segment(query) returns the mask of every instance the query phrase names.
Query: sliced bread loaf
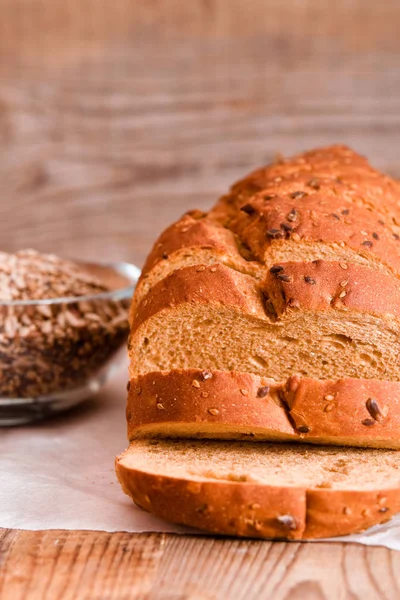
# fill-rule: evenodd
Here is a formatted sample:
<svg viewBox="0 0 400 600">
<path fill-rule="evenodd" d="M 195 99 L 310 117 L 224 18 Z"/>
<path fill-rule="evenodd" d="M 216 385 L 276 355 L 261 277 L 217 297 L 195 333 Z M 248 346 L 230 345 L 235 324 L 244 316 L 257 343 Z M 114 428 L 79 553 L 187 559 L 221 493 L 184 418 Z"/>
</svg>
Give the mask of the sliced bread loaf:
<svg viewBox="0 0 400 600">
<path fill-rule="evenodd" d="M 294 377 L 282 383 L 247 373 L 227 372 L 194 369 L 149 373 L 130 380 L 127 405 L 128 438 L 132 440 L 139 437 L 166 438 L 200 438 L 263 441 L 302 441 L 325 444 L 391 448 L 400 448 L 400 383 L 363 379 L 318 380 Z"/>
<path fill-rule="evenodd" d="M 158 516 L 170 521 L 221 534 L 263 538 L 304 539 L 343 535 L 365 529 L 375 524 L 387 521 L 400 509 L 400 489 L 399 452 L 388 450 L 345 449 L 284 444 L 260 444 L 199 441 L 186 442 L 174 441 L 136 440 L 116 461 L 117 475 L 124 491 L 140 506 Z"/>
<path fill-rule="evenodd" d="M 247 372 L 283 381 L 294 374 L 319 379 L 336 379 L 347 377 L 400 381 L 399 347 L 400 321 L 400 302 L 397 279 L 380 273 L 378 286 L 376 272 L 360 265 L 319 261 L 313 263 L 291 263 L 276 265 L 261 284 L 252 278 L 221 265 L 188 267 L 175 271 L 156 284 L 139 305 L 135 314 L 129 343 L 131 377 L 159 370 L 182 369 L 210 369 Z"/>
</svg>

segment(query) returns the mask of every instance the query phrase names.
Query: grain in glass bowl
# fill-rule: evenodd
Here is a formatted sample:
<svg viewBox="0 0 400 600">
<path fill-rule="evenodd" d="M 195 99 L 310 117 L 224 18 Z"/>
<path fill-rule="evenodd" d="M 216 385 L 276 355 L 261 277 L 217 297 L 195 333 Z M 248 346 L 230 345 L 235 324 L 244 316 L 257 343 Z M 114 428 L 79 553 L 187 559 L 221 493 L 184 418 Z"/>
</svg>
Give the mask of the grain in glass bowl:
<svg viewBox="0 0 400 600">
<path fill-rule="evenodd" d="M 22 251 L 14 255 L 0 253 L 0 425 L 18 424 L 45 417 L 76 404 L 97 392 L 118 365 L 124 354 L 120 351 L 125 345 L 129 329 L 128 316 L 130 302 L 139 271 L 135 266 L 124 263 L 105 265 L 67 261 L 52 255 L 45 255 L 32 251 Z"/>
</svg>

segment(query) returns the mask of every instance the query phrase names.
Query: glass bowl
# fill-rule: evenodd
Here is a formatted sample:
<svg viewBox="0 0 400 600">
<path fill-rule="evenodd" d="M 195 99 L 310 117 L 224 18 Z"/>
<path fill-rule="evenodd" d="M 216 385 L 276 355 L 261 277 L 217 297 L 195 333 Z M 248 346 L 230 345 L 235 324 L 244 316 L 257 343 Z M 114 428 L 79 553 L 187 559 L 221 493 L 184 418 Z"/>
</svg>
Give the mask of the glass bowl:
<svg viewBox="0 0 400 600">
<path fill-rule="evenodd" d="M 110 291 L 85 296 L 23 301 L 0 301 L 0 426 L 17 425 L 39 420 L 76 405 L 98 392 L 118 367 L 123 359 L 129 330 L 128 317 L 130 303 L 140 271 L 135 265 L 121 262 L 108 264 L 80 263 L 105 283 Z"/>
</svg>

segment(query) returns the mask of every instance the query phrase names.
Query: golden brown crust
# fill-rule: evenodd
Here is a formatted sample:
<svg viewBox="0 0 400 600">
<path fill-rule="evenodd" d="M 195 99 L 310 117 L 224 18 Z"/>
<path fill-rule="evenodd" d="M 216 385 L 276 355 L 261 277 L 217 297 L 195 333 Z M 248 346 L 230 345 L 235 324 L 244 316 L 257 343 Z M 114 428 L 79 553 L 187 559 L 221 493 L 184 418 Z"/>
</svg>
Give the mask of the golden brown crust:
<svg viewBox="0 0 400 600">
<path fill-rule="evenodd" d="M 397 280 L 388 275 L 380 274 L 377 286 L 377 273 L 361 265 L 321 261 L 316 261 L 309 263 L 284 263 L 277 265 L 281 270 L 272 267 L 273 272 L 269 271 L 264 282 L 259 285 L 256 280 L 222 265 L 200 265 L 176 270 L 154 286 L 137 308 L 132 324 L 131 335 L 147 320 L 162 310 L 176 310 L 180 304 L 189 303 L 215 304 L 232 307 L 239 311 L 264 319 L 268 318 L 265 311 L 265 296 L 271 300 L 278 315 L 282 317 L 293 309 L 312 310 L 353 310 L 381 316 L 392 315 L 398 319 L 400 312 L 400 299 Z"/>
<path fill-rule="evenodd" d="M 293 377 L 281 383 L 247 373 L 228 372 L 192 369 L 150 373 L 130 380 L 127 407 L 128 438 L 143 437 L 205 437 L 213 439 L 289 440 L 316 443 L 371 447 L 400 448 L 400 383 L 384 381 L 346 378 L 335 381 Z"/>
<path fill-rule="evenodd" d="M 123 489 L 142 508 L 166 520 L 219 534 L 247 537 L 285 539 L 309 539 L 344 535 L 360 531 L 388 520 L 400 509 L 400 489 L 360 490 L 309 489 L 293 486 L 270 486 L 257 483 L 225 481 L 204 481 L 188 477 L 172 477 L 148 472 L 138 468 L 130 468 L 124 464 L 124 453 L 116 458 L 116 473 Z"/>
</svg>

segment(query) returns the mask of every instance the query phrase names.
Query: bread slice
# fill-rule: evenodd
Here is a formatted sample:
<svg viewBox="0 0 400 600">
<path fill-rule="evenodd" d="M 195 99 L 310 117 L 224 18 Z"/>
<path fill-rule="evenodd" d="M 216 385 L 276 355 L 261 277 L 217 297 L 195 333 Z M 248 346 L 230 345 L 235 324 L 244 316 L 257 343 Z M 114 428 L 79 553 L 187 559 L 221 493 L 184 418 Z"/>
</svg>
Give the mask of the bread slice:
<svg viewBox="0 0 400 600">
<path fill-rule="evenodd" d="M 133 320 L 129 345 L 131 377 L 160 370 L 183 369 L 204 369 L 245 372 L 268 377 L 279 382 L 296 375 L 319 379 L 347 378 L 400 380 L 399 349 L 400 321 L 400 302 L 397 279 L 380 273 L 378 282 L 376 273 L 368 268 L 347 263 L 318 261 L 310 263 L 288 263 L 274 266 L 261 284 L 254 279 L 221 265 L 188 267 L 175 271 L 156 284 L 139 305 Z"/>
<path fill-rule="evenodd" d="M 191 526 L 214 533 L 247 537 L 290 539 L 308 539 L 349 534 L 366 529 L 375 524 L 388 521 L 400 508 L 400 451 L 386 450 L 346 449 L 285 444 L 254 444 L 242 442 L 174 441 L 136 440 L 116 461 L 116 472 L 123 489 L 140 507 L 169 521 Z"/>
<path fill-rule="evenodd" d="M 325 444 L 391 448 L 400 448 L 400 383 L 363 379 L 316 380 L 307 378 L 291 377 L 288 381 L 279 383 L 263 377 L 246 373 L 228 372 L 192 369 L 149 373 L 130 380 L 127 407 L 128 438 L 132 440 L 139 437 L 166 438 L 200 438 L 263 441 L 298 441 Z"/>
</svg>

